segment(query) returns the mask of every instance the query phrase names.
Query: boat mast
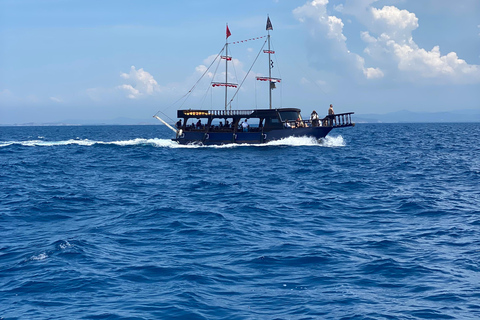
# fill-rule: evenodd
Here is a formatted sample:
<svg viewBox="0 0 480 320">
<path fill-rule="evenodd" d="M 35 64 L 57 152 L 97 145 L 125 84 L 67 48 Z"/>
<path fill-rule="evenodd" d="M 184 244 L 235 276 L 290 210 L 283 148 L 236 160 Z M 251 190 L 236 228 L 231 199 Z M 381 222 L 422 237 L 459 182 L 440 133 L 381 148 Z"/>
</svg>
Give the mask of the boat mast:
<svg viewBox="0 0 480 320">
<path fill-rule="evenodd" d="M 270 35 L 269 31 L 272 30 L 273 30 L 269 17 L 267 15 L 267 24 L 266 29 L 268 33 L 267 40 L 268 38 L 268 55 L 269 75 L 269 109 L 272 109 L 272 90 L 273 90 L 272 86 L 273 82 L 272 81 L 272 77 L 271 73 L 272 71 L 271 54 L 270 39 Z"/>
<path fill-rule="evenodd" d="M 227 22 L 226 29 L 226 35 L 225 54 L 226 58 L 225 59 L 225 65 L 226 63 L 225 72 L 225 84 L 229 83 L 228 82 L 228 37 L 230 36 L 230 32 L 228 28 L 228 24 Z M 225 111 L 227 111 L 227 101 L 228 87 L 229 86 L 225 85 Z"/>
<path fill-rule="evenodd" d="M 237 88 L 238 85 L 234 83 L 229 83 L 228 80 L 228 62 L 232 60 L 232 59 L 228 54 L 228 38 L 231 34 L 227 23 L 226 32 L 226 43 L 223 50 L 223 47 L 222 49 L 222 53 L 225 48 L 225 55 L 221 55 L 221 59 L 225 59 L 225 82 L 212 82 L 212 86 L 215 87 L 220 87 L 224 86 L 225 88 L 225 110 L 227 110 L 228 106 L 228 89 L 229 87 L 233 88 Z M 231 110 L 231 105 L 230 108 Z"/>
<path fill-rule="evenodd" d="M 267 50 L 263 50 L 264 53 L 268 53 L 269 75 L 268 77 L 257 76 L 256 79 L 260 81 L 267 81 L 269 84 L 269 109 L 272 109 L 272 90 L 276 88 L 275 83 L 277 82 L 281 82 L 281 78 L 272 78 L 272 74 L 273 62 L 271 59 L 271 55 L 276 53 L 272 49 L 271 51 L 270 36 L 269 31 L 274 29 L 273 28 L 270 20 L 268 16 L 267 19 L 266 29 L 268 32 L 267 40 L 268 44 L 268 48 Z"/>
</svg>

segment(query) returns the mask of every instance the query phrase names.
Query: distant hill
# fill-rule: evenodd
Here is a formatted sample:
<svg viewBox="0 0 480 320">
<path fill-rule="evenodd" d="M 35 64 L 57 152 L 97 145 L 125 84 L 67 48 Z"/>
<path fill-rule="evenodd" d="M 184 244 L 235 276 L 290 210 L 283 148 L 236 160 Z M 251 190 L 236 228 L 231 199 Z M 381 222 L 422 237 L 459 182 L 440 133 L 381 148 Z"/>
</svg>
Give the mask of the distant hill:
<svg viewBox="0 0 480 320">
<path fill-rule="evenodd" d="M 360 123 L 408 123 L 419 122 L 423 123 L 434 122 L 438 123 L 445 122 L 480 122 L 480 110 L 475 110 L 472 109 L 468 110 L 461 110 L 453 112 L 437 112 L 433 113 L 421 112 L 413 112 L 405 110 L 383 114 L 355 114 L 353 117 L 355 122 Z"/>
<path fill-rule="evenodd" d="M 458 122 L 480 122 L 480 109 L 472 109 L 468 110 L 464 110 L 445 112 L 436 112 L 432 113 L 422 112 L 413 112 L 405 110 L 383 114 L 364 114 L 356 113 L 352 116 L 352 120 L 357 123 L 427 123 Z M 61 126 L 84 125 L 164 125 L 154 118 L 138 119 L 119 117 L 114 119 L 95 120 L 67 119 L 59 122 L 43 123 L 33 123 L 11 124 L 17 126 Z"/>
</svg>

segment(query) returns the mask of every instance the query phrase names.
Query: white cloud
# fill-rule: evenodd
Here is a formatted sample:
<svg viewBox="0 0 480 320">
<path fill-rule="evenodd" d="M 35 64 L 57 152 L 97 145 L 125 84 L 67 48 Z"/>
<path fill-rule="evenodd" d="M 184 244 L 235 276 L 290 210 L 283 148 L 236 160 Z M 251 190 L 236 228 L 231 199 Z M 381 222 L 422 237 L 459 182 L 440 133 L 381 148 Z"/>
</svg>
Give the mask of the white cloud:
<svg viewBox="0 0 480 320">
<path fill-rule="evenodd" d="M 2 89 L 4 90 L 0 91 L 0 96 L 8 96 L 12 95 L 12 92 L 8 89 Z"/>
<path fill-rule="evenodd" d="M 371 8 L 372 24 L 371 23 L 370 30 L 380 34 L 384 34 L 388 35 L 390 39 L 394 39 L 398 42 L 402 42 L 411 41 L 412 35 L 411 36 L 412 31 L 418 28 L 418 19 L 415 14 L 411 13 L 406 10 L 401 10 L 393 6 L 386 6 L 381 9 Z"/>
<path fill-rule="evenodd" d="M 124 90 L 127 91 L 128 95 L 126 96 L 131 99 L 134 99 L 138 97 L 143 94 L 138 90 L 136 89 L 131 85 L 126 84 L 119 86 L 119 88 Z"/>
<path fill-rule="evenodd" d="M 344 7 L 343 4 L 339 4 L 339 5 L 334 6 L 334 10 L 338 12 L 342 12 Z"/>
<path fill-rule="evenodd" d="M 377 68 L 365 68 L 363 71 L 367 79 L 375 79 L 384 77 L 384 74 L 381 69 Z"/>
<path fill-rule="evenodd" d="M 385 6 L 381 8 L 371 7 L 377 0 L 347 0 L 341 11 L 345 14 L 353 15 L 366 26 L 367 30 L 361 33 L 361 38 L 366 45 L 364 53 L 370 63 L 376 64 L 376 67 L 367 67 L 364 58 L 356 53 L 350 52 L 347 45 L 348 41 L 343 32 L 344 24 L 340 18 L 328 15 L 327 10 L 328 0 L 314 0 L 307 3 L 293 11 L 296 18 L 307 25 L 312 42 L 320 43 L 326 39 L 330 40 L 326 45 L 332 52 L 332 58 L 338 61 L 342 59 L 347 67 L 362 71 L 365 78 L 370 79 L 384 78 L 386 73 L 390 75 L 397 74 L 402 78 L 413 82 L 426 81 L 437 83 L 475 83 L 480 82 L 480 65 L 470 65 L 464 60 L 459 58 L 456 52 L 452 52 L 442 55 L 439 47 L 437 46 L 430 50 L 418 47 L 413 38 L 413 31 L 419 28 L 419 19 L 414 13 L 391 6 Z M 334 7 L 335 10 L 340 11 L 339 7 Z"/>
<path fill-rule="evenodd" d="M 323 42 L 327 42 L 326 46 L 331 50 L 332 58 L 338 61 L 342 61 L 343 67 L 350 68 L 349 72 L 353 72 L 363 74 L 366 79 L 374 79 L 383 77 L 383 72 L 378 68 L 365 68 L 365 61 L 362 57 L 355 53 L 350 52 L 347 46 L 347 39 L 343 32 L 344 24 L 340 18 L 328 15 L 327 8 L 328 0 L 314 0 L 308 2 L 302 6 L 293 10 L 293 14 L 297 19 L 305 24 L 309 31 L 311 39 L 311 43 L 318 44 L 325 52 Z M 316 47 L 313 51 L 319 50 Z"/>
<path fill-rule="evenodd" d="M 339 41 L 346 41 L 347 39 L 343 34 L 343 29 L 344 25 L 341 19 L 338 18 L 334 16 L 328 16 L 328 24 L 327 22 L 328 28 L 328 33 L 327 35 L 329 38 L 336 39 Z"/>
<path fill-rule="evenodd" d="M 63 102 L 63 100 L 57 97 L 50 97 L 50 100 L 55 102 L 59 103 Z"/>
<path fill-rule="evenodd" d="M 127 97 L 131 99 L 135 99 L 147 95 L 152 95 L 161 90 L 157 82 L 151 74 L 141 68 L 136 70 L 135 66 L 131 66 L 130 73 L 122 73 L 121 76 L 123 78 L 130 81 L 130 84 L 125 84 L 118 86 L 118 88 L 127 92 Z"/>
<path fill-rule="evenodd" d="M 13 92 L 8 89 L 3 89 L 0 93 L 0 107 L 10 107 L 20 105 L 27 105 L 29 104 L 34 105 L 40 103 L 45 103 L 47 97 L 39 97 L 38 95 L 34 94 L 19 95 L 17 92 Z"/>
<path fill-rule="evenodd" d="M 370 15 L 369 23 L 366 24 L 370 31 L 361 33 L 361 38 L 367 45 L 364 51 L 374 60 L 393 71 L 398 72 L 405 78 L 415 82 L 421 79 L 430 79 L 436 82 L 451 83 L 475 83 L 480 81 L 480 65 L 468 65 L 465 60 L 460 59 L 454 51 L 442 56 L 438 45 L 429 51 L 419 47 L 413 39 L 412 32 L 419 27 L 419 21 L 415 14 L 392 6 L 385 6 L 381 9 L 371 7 L 369 11 Z M 376 33 L 377 37 L 373 37 L 370 32 Z"/>
</svg>

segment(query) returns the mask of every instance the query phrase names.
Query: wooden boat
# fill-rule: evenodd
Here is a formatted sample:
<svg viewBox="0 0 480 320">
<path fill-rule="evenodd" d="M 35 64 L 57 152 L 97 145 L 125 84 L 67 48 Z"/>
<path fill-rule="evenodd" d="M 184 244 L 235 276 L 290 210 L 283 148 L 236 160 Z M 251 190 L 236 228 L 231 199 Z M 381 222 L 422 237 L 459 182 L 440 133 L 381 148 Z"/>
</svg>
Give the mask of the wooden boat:
<svg viewBox="0 0 480 320">
<path fill-rule="evenodd" d="M 269 46 L 263 52 L 268 55 L 269 67 L 269 77 L 256 77 L 257 80 L 269 82 L 269 109 L 232 110 L 231 104 L 240 86 L 234 83 L 228 83 L 228 63 L 232 60 L 228 53 L 228 38 L 231 34 L 227 24 L 226 33 L 226 43 L 218 57 L 225 60 L 225 82 L 211 82 L 212 87 L 225 87 L 225 110 L 177 109 L 177 116 L 180 120 L 176 124 L 175 128 L 159 117 L 157 113 L 154 117 L 162 122 L 175 132 L 173 140 L 181 144 L 226 144 L 237 143 L 258 144 L 291 137 L 312 137 L 316 139 L 324 138 L 333 128 L 350 127 L 355 125 L 352 121 L 351 116 L 354 112 L 328 115 L 321 120 L 315 112 L 308 120 L 304 120 L 301 115 L 301 110 L 297 108 L 272 108 L 272 91 L 282 79 L 272 77 L 272 70 L 271 55 L 276 53 L 270 47 L 270 31 L 274 29 L 268 17 L 266 29 L 268 33 L 265 42 Z M 230 101 L 228 101 L 228 88 L 237 88 L 237 91 Z"/>
</svg>

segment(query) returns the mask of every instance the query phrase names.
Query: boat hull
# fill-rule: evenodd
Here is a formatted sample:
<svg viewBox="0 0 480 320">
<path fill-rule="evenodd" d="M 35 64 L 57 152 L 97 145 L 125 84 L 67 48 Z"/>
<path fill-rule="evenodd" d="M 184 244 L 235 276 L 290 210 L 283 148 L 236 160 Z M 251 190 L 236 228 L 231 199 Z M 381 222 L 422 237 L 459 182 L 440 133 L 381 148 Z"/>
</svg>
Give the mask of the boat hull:
<svg viewBox="0 0 480 320">
<path fill-rule="evenodd" d="M 273 130 L 266 132 L 205 132 L 191 131 L 183 132 L 182 135 L 174 139 L 171 139 L 181 144 L 196 144 L 211 145 L 234 144 L 260 144 L 291 137 L 309 137 L 317 139 L 323 138 L 334 128 L 330 127 L 310 127 L 306 128 L 287 128 L 279 130 Z"/>
</svg>

